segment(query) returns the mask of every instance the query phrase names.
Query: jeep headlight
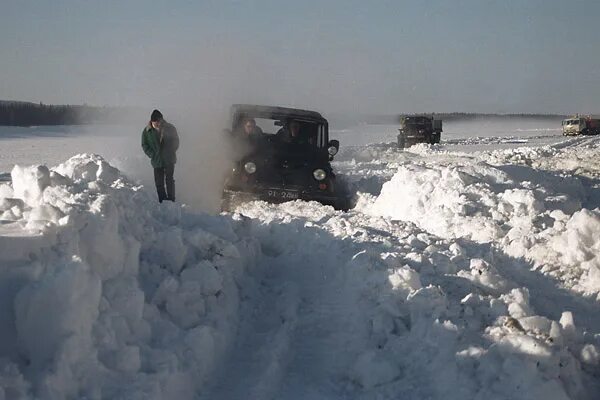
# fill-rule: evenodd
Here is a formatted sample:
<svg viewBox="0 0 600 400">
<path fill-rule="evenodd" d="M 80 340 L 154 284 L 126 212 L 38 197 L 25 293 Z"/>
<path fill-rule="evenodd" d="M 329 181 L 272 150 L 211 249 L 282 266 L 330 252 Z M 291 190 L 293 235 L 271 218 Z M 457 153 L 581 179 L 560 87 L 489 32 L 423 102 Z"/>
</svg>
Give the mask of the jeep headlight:
<svg viewBox="0 0 600 400">
<path fill-rule="evenodd" d="M 248 174 L 252 174 L 256 172 L 256 164 L 253 162 L 246 162 L 244 165 L 244 169 Z"/>
<path fill-rule="evenodd" d="M 329 155 L 334 156 L 336 153 L 337 155 L 338 149 L 334 146 L 330 146 L 328 149 L 328 151 Z"/>
<path fill-rule="evenodd" d="M 321 181 L 325 179 L 326 175 L 326 172 L 322 169 L 315 169 L 313 172 L 313 176 L 317 181 Z"/>
</svg>

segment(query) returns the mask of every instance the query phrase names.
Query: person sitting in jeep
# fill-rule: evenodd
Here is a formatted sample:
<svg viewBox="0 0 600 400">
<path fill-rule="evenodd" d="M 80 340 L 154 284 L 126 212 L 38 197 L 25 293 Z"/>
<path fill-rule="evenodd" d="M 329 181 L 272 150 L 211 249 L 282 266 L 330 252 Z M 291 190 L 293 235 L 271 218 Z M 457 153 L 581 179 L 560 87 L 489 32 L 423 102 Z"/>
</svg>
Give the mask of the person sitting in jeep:
<svg viewBox="0 0 600 400">
<path fill-rule="evenodd" d="M 234 153 L 238 159 L 250 153 L 266 141 L 266 136 L 260 127 L 256 123 L 255 119 L 249 117 L 243 119 L 238 126 L 232 133 L 233 142 L 232 143 Z"/>
<path fill-rule="evenodd" d="M 306 135 L 302 130 L 302 126 L 300 122 L 296 120 L 290 120 L 277 132 L 276 137 L 280 142 L 290 144 L 306 145 L 310 143 Z"/>
<path fill-rule="evenodd" d="M 252 143 L 258 142 L 264 139 L 264 134 L 261 128 L 257 126 L 254 118 L 245 118 L 242 123 L 242 137 L 246 139 Z"/>
</svg>

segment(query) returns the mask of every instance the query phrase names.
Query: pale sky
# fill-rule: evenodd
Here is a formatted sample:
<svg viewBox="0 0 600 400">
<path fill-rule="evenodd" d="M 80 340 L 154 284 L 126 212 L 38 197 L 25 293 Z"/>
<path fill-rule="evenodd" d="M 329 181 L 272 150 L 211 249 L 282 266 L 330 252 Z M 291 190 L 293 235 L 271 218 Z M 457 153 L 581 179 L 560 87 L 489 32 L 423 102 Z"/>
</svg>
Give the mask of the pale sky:
<svg viewBox="0 0 600 400">
<path fill-rule="evenodd" d="M 0 15 L 0 99 L 55 103 L 85 103 L 97 105 L 220 107 L 236 102 L 289 105 L 334 112 L 385 113 L 410 112 L 449 112 L 600 113 L 600 1 L 517 0 L 509 1 L 460 1 L 442 0 L 420 1 L 259 1 L 180 1 L 3 0 Z"/>
</svg>

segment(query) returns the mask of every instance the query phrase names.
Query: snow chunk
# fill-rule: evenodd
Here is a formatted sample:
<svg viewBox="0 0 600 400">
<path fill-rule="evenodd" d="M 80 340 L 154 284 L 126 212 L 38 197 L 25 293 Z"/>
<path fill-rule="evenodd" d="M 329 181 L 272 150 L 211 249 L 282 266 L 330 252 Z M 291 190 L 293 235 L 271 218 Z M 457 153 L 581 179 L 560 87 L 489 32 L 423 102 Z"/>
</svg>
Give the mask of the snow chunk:
<svg viewBox="0 0 600 400">
<path fill-rule="evenodd" d="M 525 288 L 516 288 L 511 290 L 508 294 L 502 295 L 501 298 L 507 304 L 509 313 L 511 317 L 519 319 L 520 318 L 530 316 L 532 313 L 529 303 L 529 291 Z"/>
<path fill-rule="evenodd" d="M 23 200 L 28 205 L 32 207 L 39 205 L 42 200 L 43 191 L 50 185 L 50 170 L 45 166 L 22 167 L 15 165 L 11 173 L 12 182 L 13 184 L 14 196 Z"/>
<path fill-rule="evenodd" d="M 198 372 L 200 376 L 204 376 L 213 366 L 216 360 L 216 356 L 219 348 L 220 342 L 217 337 L 217 334 L 213 328 L 208 326 L 200 326 L 189 331 L 186 335 L 184 341 L 192 355 Z"/>
<path fill-rule="evenodd" d="M 74 362 L 73 358 L 90 351 L 90 338 L 92 327 L 98 315 L 101 291 L 101 283 L 97 276 L 90 273 L 84 265 L 77 263 L 72 263 L 63 266 L 59 266 L 55 271 L 49 272 L 38 282 L 29 284 L 18 293 L 15 304 L 16 314 L 16 324 L 21 349 L 35 367 L 40 368 L 60 356 L 56 353 L 64 346 L 65 341 L 76 341 L 74 351 L 64 362 L 70 363 Z"/>
<path fill-rule="evenodd" d="M 403 292 L 406 296 L 414 291 L 423 288 L 418 273 L 406 265 L 402 267 L 394 270 L 392 274 L 388 276 L 388 278 L 394 290 L 398 290 Z"/>
<path fill-rule="evenodd" d="M 55 172 L 76 182 L 91 182 L 98 181 L 109 184 L 117 180 L 120 175 L 119 170 L 109 165 L 101 156 L 93 154 L 80 154 L 71 158 L 64 163 L 55 168 Z"/>
<path fill-rule="evenodd" d="M 494 291 L 499 291 L 507 289 L 509 286 L 509 282 L 505 279 L 502 276 L 493 266 L 484 260 L 476 258 L 470 260 L 470 273 L 463 271 L 459 271 L 458 276 L 464 277 L 476 283 L 482 287 Z"/>
<path fill-rule="evenodd" d="M 352 370 L 351 377 L 356 382 L 365 389 L 370 389 L 376 386 L 391 382 L 397 379 L 401 376 L 401 371 L 399 367 L 394 364 L 387 358 L 383 352 L 379 351 L 367 351 L 359 356 Z"/>
<path fill-rule="evenodd" d="M 447 299 L 445 295 L 439 287 L 430 285 L 430 286 L 420 289 L 409 295 L 407 299 L 411 310 L 411 319 L 414 321 L 422 320 L 426 316 L 430 316 L 434 318 L 438 318 L 447 310 L 448 306 Z"/>
<path fill-rule="evenodd" d="M 11 186 L 7 185 L 9 184 L 0 183 L 0 199 L 4 199 L 13 197 L 14 196 L 14 192 Z"/>
<path fill-rule="evenodd" d="M 591 344 L 587 344 L 582 347 L 580 358 L 584 363 L 594 366 L 600 365 L 600 353 L 595 345 Z"/>
<path fill-rule="evenodd" d="M 564 311 L 561 316 L 560 323 L 564 336 L 571 340 L 576 340 L 577 332 L 572 312 Z"/>
<path fill-rule="evenodd" d="M 223 287 L 223 280 L 222 275 L 220 275 L 213 265 L 206 261 L 204 261 L 193 267 L 187 268 L 182 272 L 181 277 L 182 281 L 187 283 L 196 282 L 200 285 L 200 290 L 202 295 L 207 296 L 214 295 L 221 291 Z"/>
<path fill-rule="evenodd" d="M 151 248 L 152 256 L 154 260 L 162 266 L 166 267 L 171 273 L 178 273 L 181 271 L 187 255 L 187 248 L 183 240 L 182 230 L 176 227 L 171 227 L 159 233 Z"/>
</svg>

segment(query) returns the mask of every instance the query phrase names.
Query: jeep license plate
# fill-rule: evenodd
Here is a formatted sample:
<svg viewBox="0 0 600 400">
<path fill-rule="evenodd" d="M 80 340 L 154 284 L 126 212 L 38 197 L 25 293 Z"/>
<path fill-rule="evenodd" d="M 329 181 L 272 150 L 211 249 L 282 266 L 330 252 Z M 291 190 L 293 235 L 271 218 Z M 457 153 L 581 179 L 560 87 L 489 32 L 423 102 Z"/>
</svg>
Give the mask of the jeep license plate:
<svg viewBox="0 0 600 400">
<path fill-rule="evenodd" d="M 299 198 L 299 192 L 295 191 L 287 190 L 274 189 L 270 189 L 268 190 L 267 191 L 267 195 L 271 198 L 290 200 L 294 200 Z"/>
</svg>

